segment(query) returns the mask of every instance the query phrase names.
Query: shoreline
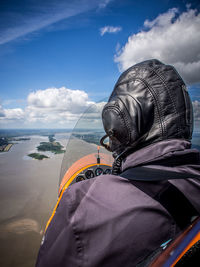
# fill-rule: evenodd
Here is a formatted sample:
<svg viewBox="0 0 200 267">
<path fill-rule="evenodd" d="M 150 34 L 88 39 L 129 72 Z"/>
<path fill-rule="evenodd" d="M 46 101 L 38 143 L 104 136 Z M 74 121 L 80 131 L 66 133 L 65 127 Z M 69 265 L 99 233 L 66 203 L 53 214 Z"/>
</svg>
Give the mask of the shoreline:
<svg viewBox="0 0 200 267">
<path fill-rule="evenodd" d="M 8 152 L 10 150 L 13 145 L 13 143 L 8 143 L 10 144 L 0 146 L 0 153 L 4 152 Z"/>
</svg>

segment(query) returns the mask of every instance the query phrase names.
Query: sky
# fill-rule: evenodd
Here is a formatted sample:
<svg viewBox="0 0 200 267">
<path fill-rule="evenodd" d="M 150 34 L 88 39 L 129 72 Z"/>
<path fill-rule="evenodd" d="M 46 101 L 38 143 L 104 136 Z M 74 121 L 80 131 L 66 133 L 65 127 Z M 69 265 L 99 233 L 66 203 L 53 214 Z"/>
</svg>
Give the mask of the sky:
<svg viewBox="0 0 200 267">
<path fill-rule="evenodd" d="M 147 59 L 156 58 L 165 63 L 174 65 L 183 78 L 187 85 L 193 104 L 196 130 L 200 132 L 200 1 L 172 0 L 71 0 L 0 0 L 0 128 L 72 128 L 82 113 L 93 104 L 93 115 L 100 110 L 101 102 L 110 95 L 117 80 L 121 73 L 132 65 Z"/>
</svg>

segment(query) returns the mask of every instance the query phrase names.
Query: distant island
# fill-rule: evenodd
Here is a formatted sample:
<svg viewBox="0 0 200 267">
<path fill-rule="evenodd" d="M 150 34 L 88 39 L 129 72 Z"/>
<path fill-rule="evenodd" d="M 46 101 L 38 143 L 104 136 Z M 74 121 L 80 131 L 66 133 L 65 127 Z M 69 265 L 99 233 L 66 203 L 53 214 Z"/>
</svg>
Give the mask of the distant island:
<svg viewBox="0 0 200 267">
<path fill-rule="evenodd" d="M 24 138 L 13 138 L 10 140 L 15 141 L 27 141 L 31 139 L 32 138 L 28 138 L 22 137 Z"/>
<path fill-rule="evenodd" d="M 59 142 L 55 142 L 54 134 L 50 135 L 49 136 L 49 142 L 40 142 L 40 144 L 37 148 L 38 151 L 49 151 L 55 154 L 60 154 L 65 152 L 66 151 L 62 149 L 63 147 Z"/>
<path fill-rule="evenodd" d="M 42 154 L 36 153 L 30 153 L 32 154 L 28 154 L 28 156 L 38 160 L 42 160 L 46 158 L 50 158 L 47 156 Z"/>
<path fill-rule="evenodd" d="M 60 154 L 65 152 L 65 150 L 63 150 L 63 146 L 58 142 L 56 142 L 55 135 L 54 131 L 50 132 L 50 130 L 45 130 L 47 131 L 37 131 L 39 132 L 31 131 L 26 132 L 34 134 L 33 133 L 37 134 L 42 133 L 40 135 L 44 136 L 48 136 L 49 142 L 40 142 L 40 144 L 37 148 L 38 152 L 43 151 L 49 151 L 55 154 Z M 14 130 L 9 134 L 9 132 L 7 131 L 0 130 L 0 152 L 8 152 L 12 146 L 15 142 L 22 141 L 28 141 L 32 138 L 22 136 L 22 132 L 25 136 L 26 133 L 25 130 L 19 133 L 18 136 L 13 136 L 13 134 L 18 132 Z M 27 155 L 35 159 L 41 160 L 45 158 L 49 158 L 49 157 L 43 154 L 37 153 L 32 153 Z"/>
<path fill-rule="evenodd" d="M 39 148 L 40 151 L 50 151 L 56 154 L 63 153 L 66 151 L 62 150 L 63 147 L 59 144 L 61 143 L 55 142 L 54 134 L 59 133 L 70 133 L 72 129 L 0 129 L 0 153 L 3 152 L 8 152 L 13 145 L 17 142 L 24 141 L 28 141 L 30 140 L 32 135 L 45 136 L 49 137 L 49 142 L 46 142 L 40 143 Z M 27 136 L 29 137 L 24 137 Z"/>
<path fill-rule="evenodd" d="M 54 134 L 51 134 L 47 137 L 49 138 L 49 142 L 40 142 L 40 145 L 36 147 L 38 151 L 49 151 L 55 154 L 60 154 L 65 152 L 66 151 L 62 149 L 63 147 L 60 143 L 55 141 Z M 37 153 L 32 153 L 27 155 L 30 157 L 31 157 L 35 159 L 42 160 L 48 158 L 50 158 L 49 157 L 43 154 Z"/>
</svg>

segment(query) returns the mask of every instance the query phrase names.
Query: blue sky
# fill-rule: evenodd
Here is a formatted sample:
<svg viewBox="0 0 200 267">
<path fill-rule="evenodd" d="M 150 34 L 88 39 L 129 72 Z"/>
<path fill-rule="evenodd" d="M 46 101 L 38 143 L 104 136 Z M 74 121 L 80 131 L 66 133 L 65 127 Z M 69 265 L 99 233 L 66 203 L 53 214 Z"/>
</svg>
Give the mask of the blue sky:
<svg viewBox="0 0 200 267">
<path fill-rule="evenodd" d="M 157 0 L 153 1 L 143 0 L 139 1 L 129 0 L 62 0 L 58 1 L 48 0 L 44 1 L 22 0 L 17 1 L 1 0 L 0 7 L 0 128 L 71 128 L 79 116 L 90 104 L 98 102 L 110 94 L 117 79 L 122 71 L 134 64 L 143 60 L 155 57 L 166 63 L 174 64 L 188 85 L 194 106 L 196 129 L 200 128 L 200 32 L 200 16 L 199 12 L 200 6 L 199 1 L 179 1 Z"/>
</svg>

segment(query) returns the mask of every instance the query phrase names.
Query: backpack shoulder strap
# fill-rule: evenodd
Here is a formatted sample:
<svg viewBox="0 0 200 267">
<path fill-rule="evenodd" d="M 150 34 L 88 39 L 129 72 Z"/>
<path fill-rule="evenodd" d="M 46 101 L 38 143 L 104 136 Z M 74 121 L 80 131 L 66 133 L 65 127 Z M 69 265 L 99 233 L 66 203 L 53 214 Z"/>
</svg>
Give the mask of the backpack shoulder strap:
<svg viewBox="0 0 200 267">
<path fill-rule="evenodd" d="M 132 168 L 120 174 L 120 176 L 125 178 L 129 180 L 134 185 L 139 189 L 160 203 L 169 213 L 173 218 L 178 226 L 182 230 L 188 226 L 199 214 L 195 208 L 180 190 L 167 180 L 174 179 L 181 179 L 188 178 L 189 174 L 179 175 L 175 175 L 179 173 L 169 172 L 165 173 L 165 171 L 152 169 L 143 167 L 138 167 L 136 168 Z M 152 190 L 152 186 L 157 186 L 158 184 L 160 185 L 156 193 Z M 159 176 L 155 179 L 155 174 Z M 192 178 L 193 175 L 190 175 L 190 178 Z"/>
</svg>

